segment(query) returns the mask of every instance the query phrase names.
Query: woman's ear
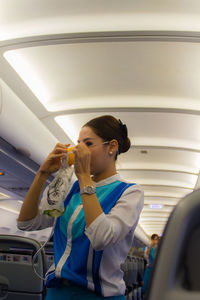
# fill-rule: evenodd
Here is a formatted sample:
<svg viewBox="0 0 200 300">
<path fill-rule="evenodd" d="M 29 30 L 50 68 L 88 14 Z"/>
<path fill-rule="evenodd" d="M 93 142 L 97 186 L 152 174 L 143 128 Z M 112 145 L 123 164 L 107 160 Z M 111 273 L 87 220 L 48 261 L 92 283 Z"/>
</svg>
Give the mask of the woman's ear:
<svg viewBox="0 0 200 300">
<path fill-rule="evenodd" d="M 109 148 L 109 153 L 110 155 L 115 154 L 118 150 L 118 141 L 114 139 L 110 141 Z"/>
</svg>

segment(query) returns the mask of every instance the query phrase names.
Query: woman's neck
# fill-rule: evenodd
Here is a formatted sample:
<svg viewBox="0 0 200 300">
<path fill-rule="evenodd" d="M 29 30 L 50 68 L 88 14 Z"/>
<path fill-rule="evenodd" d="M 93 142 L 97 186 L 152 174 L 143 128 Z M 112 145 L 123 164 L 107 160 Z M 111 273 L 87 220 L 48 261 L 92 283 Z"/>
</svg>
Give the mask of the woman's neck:
<svg viewBox="0 0 200 300">
<path fill-rule="evenodd" d="M 116 168 L 114 166 L 114 168 L 107 170 L 98 174 L 93 175 L 92 178 L 93 181 L 98 182 L 105 179 L 117 174 Z"/>
</svg>

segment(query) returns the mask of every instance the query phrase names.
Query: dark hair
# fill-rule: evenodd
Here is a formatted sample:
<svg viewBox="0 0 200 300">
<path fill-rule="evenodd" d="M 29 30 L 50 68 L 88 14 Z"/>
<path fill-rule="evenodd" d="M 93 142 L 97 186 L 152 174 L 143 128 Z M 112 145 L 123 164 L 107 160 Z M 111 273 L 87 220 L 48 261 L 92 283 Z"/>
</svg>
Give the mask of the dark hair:
<svg viewBox="0 0 200 300">
<path fill-rule="evenodd" d="M 157 239 L 155 240 L 159 239 L 159 235 L 157 234 L 152 234 L 151 239 L 152 240 L 154 240 Z"/>
<path fill-rule="evenodd" d="M 118 148 L 118 153 L 116 154 L 119 154 L 127 152 L 131 145 L 130 140 L 128 137 L 128 131 L 126 125 L 121 122 L 121 120 L 118 120 L 114 117 L 110 115 L 105 115 L 93 119 L 87 122 L 83 127 L 88 127 L 92 128 L 96 135 L 100 137 L 105 141 L 110 141 L 115 138 L 118 142 L 119 147 Z"/>
</svg>

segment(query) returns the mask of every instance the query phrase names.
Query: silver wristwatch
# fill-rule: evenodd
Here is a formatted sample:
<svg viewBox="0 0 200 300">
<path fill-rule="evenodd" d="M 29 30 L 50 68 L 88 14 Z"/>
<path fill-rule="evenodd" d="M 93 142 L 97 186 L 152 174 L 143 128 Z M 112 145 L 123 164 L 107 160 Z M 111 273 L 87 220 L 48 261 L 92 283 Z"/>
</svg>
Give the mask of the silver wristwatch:
<svg viewBox="0 0 200 300">
<path fill-rule="evenodd" d="M 93 186 L 85 186 L 84 188 L 80 190 L 80 192 L 81 196 L 83 194 L 89 194 L 89 195 L 97 193 L 96 192 L 96 188 Z"/>
</svg>

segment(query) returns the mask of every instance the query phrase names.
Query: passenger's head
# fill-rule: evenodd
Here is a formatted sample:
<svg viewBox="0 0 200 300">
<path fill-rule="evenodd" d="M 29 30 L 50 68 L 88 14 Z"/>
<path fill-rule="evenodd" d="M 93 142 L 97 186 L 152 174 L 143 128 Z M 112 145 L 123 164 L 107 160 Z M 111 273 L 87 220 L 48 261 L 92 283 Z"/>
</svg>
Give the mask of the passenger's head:
<svg viewBox="0 0 200 300">
<path fill-rule="evenodd" d="M 108 173 L 115 166 L 115 162 L 117 158 L 118 154 L 126 152 L 130 147 L 130 141 L 128 137 L 127 126 L 112 116 L 108 115 L 99 117 L 95 118 L 87 122 L 82 128 L 79 135 L 79 143 L 83 141 L 90 151 L 91 155 L 91 174 L 96 175 L 106 171 Z"/>
<path fill-rule="evenodd" d="M 156 245 L 159 241 L 159 235 L 157 234 L 152 234 L 151 237 L 151 245 Z"/>
</svg>

